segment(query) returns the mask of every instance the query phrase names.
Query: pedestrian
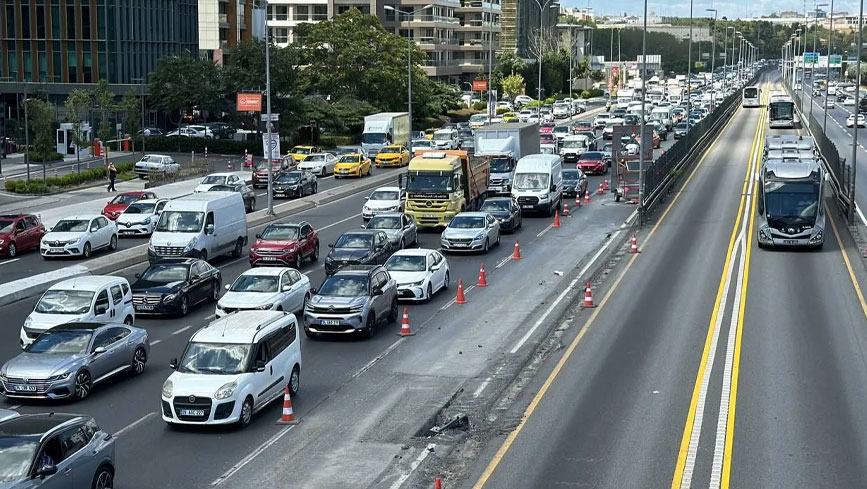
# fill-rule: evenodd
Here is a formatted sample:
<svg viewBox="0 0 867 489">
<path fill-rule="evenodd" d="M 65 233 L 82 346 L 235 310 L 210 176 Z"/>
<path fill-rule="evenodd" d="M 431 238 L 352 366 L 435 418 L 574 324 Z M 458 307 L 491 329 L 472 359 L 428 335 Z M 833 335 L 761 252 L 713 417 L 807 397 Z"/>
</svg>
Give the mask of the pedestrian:
<svg viewBox="0 0 867 489">
<path fill-rule="evenodd" d="M 108 169 L 109 183 L 107 190 L 109 192 L 116 192 L 115 186 L 115 182 L 117 175 L 117 169 L 113 163 L 109 163 Z"/>
</svg>

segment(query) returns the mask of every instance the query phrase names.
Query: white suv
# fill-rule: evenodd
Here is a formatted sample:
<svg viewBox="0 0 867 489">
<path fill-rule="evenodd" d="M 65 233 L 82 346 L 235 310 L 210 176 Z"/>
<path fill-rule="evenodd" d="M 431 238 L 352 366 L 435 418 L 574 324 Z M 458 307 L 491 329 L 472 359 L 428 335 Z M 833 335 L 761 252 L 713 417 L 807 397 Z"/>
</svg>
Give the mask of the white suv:
<svg viewBox="0 0 867 489">
<path fill-rule="evenodd" d="M 164 383 L 161 396 L 162 419 L 169 424 L 212 425 L 237 423 L 242 428 L 250 423 L 253 413 L 282 396 L 287 385 L 292 396 L 296 395 L 300 386 L 301 350 L 296 317 L 292 314 L 276 311 L 240 311 L 212 322 L 195 333 L 187 345 L 180 360 L 173 359 L 170 364 L 174 371 Z"/>
</svg>

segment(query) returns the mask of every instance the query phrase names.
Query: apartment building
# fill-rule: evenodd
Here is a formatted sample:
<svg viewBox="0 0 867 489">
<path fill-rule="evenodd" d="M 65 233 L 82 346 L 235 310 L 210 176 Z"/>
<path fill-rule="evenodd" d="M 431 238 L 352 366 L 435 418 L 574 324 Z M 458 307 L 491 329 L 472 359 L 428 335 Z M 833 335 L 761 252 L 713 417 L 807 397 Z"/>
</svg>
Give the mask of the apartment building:
<svg viewBox="0 0 867 489">
<path fill-rule="evenodd" d="M 251 0 L 198 0 L 198 47 L 200 56 L 207 59 L 211 59 L 220 65 L 230 62 L 228 58 L 230 50 L 241 42 L 260 38 L 263 29 L 265 11 Z"/>
</svg>

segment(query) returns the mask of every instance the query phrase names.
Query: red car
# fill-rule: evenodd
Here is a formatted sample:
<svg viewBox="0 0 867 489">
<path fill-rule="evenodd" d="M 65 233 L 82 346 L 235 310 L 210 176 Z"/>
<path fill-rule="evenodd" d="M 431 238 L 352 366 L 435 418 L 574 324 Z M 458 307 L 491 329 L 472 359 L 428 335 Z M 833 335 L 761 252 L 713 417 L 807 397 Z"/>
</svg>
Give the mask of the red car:
<svg viewBox="0 0 867 489">
<path fill-rule="evenodd" d="M 553 133 L 553 128 L 554 130 L 555 124 L 553 123 L 542 123 L 539 130 L 540 134 L 540 135 Z"/>
<path fill-rule="evenodd" d="M 42 238 L 46 233 L 46 229 L 37 216 L 29 214 L 21 214 L 17 215 L 0 215 L 0 256 L 7 256 L 10 258 L 15 258 L 18 252 L 30 249 L 38 249 Z"/>
<path fill-rule="evenodd" d="M 604 158 L 604 154 L 599 151 L 586 151 L 581 156 L 577 163 L 577 168 L 581 170 L 586 174 L 604 174 L 608 172 L 609 168 L 609 162 Z"/>
<path fill-rule="evenodd" d="M 102 215 L 111 220 L 116 220 L 118 216 L 124 212 L 129 206 L 131 204 L 139 200 L 150 199 L 157 199 L 155 192 L 143 191 L 132 191 L 118 194 L 115 198 L 108 202 L 102 211 Z"/>
<path fill-rule="evenodd" d="M 556 137 L 552 134 L 554 133 L 542 133 L 544 134 L 540 134 L 540 144 L 556 144 Z"/>
<path fill-rule="evenodd" d="M 319 235 L 309 223 L 303 221 L 298 223 L 274 223 L 267 226 L 261 234 L 257 234 L 257 240 L 251 247 L 249 254 L 249 261 L 252 266 L 291 266 L 299 270 L 304 259 L 309 258 L 315 262 L 319 257 Z"/>
<path fill-rule="evenodd" d="M 252 184 L 254 188 L 267 187 L 268 175 L 268 163 L 266 160 L 262 160 L 255 163 L 255 167 L 252 176 Z M 272 177 L 272 181 L 284 167 L 282 161 L 278 160 L 272 160 L 271 165 Z"/>
</svg>

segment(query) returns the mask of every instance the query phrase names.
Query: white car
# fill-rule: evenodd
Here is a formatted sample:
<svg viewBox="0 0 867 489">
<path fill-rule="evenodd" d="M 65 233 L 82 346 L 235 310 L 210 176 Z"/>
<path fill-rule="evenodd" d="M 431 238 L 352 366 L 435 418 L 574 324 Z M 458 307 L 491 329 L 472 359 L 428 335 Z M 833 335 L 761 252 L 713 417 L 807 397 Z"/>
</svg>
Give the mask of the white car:
<svg viewBox="0 0 867 489">
<path fill-rule="evenodd" d="M 205 138 L 213 138 L 214 136 L 210 128 L 203 126 L 186 126 L 170 132 L 165 136 L 170 137 L 182 137 Z"/>
<path fill-rule="evenodd" d="M 318 176 L 323 177 L 333 174 L 333 169 L 338 157 L 331 153 L 314 153 L 309 155 L 302 161 L 298 165 L 298 169 L 303 170 L 308 170 Z"/>
<path fill-rule="evenodd" d="M 596 115 L 593 121 L 594 128 L 597 130 L 605 127 L 607 122 L 611 117 L 609 113 L 602 113 L 597 115 Z"/>
<path fill-rule="evenodd" d="M 534 100 L 533 98 L 526 95 L 519 95 L 514 98 L 514 103 L 515 103 L 519 105 L 525 105 L 533 101 Z"/>
<path fill-rule="evenodd" d="M 81 215 L 63 218 L 43 237 L 40 243 L 40 253 L 43 258 L 78 256 L 89 259 L 93 251 L 106 248 L 113 251 L 117 248 L 118 230 L 116 223 L 101 215 Z"/>
<path fill-rule="evenodd" d="M 135 235 L 140 236 L 148 236 L 152 234 L 158 221 L 162 210 L 168 202 L 168 199 L 143 199 L 130 204 L 124 212 L 119 215 L 115 221 L 118 228 L 118 234 L 121 236 Z"/>
<path fill-rule="evenodd" d="M 294 268 L 284 267 L 256 267 L 245 271 L 230 285 L 226 285 L 227 293 L 220 298 L 216 307 L 216 317 L 220 318 L 237 311 L 244 310 L 273 310 L 303 314 L 304 308 L 311 295 L 311 288 L 309 278 Z"/>
<path fill-rule="evenodd" d="M 151 155 L 144 155 L 134 166 L 134 172 L 141 178 L 147 178 L 148 175 L 155 174 L 164 174 L 162 175 L 176 174 L 179 170 L 179 164 L 170 156 L 149 154 Z"/>
<path fill-rule="evenodd" d="M 862 114 L 857 114 L 857 124 L 858 128 L 867 127 L 867 120 L 865 120 L 865 116 Z M 846 125 L 849 129 L 856 125 L 856 117 L 854 113 L 848 116 L 846 121 Z"/>
<path fill-rule="evenodd" d="M 512 111 L 515 109 L 514 108 L 513 104 L 507 101 L 499 101 L 496 106 L 499 108 L 499 107 L 503 107 L 507 109 L 508 111 Z"/>
<path fill-rule="evenodd" d="M 554 127 L 552 134 L 558 139 L 556 140 L 562 141 L 563 139 L 571 134 L 571 127 L 567 125 L 559 125 Z"/>
<path fill-rule="evenodd" d="M 398 298 L 403 300 L 424 301 L 429 301 L 438 291 L 448 289 L 450 278 L 449 268 L 447 261 L 443 255 L 437 251 L 429 249 L 404 249 L 396 252 L 386 261 L 385 266 L 391 277 L 398 283 Z"/>
<path fill-rule="evenodd" d="M 530 123 L 537 123 L 537 124 L 542 122 L 542 119 L 539 114 L 534 113 L 527 118 L 525 122 Z"/>
<path fill-rule="evenodd" d="M 555 103 L 553 106 L 553 117 L 556 119 L 571 117 L 572 113 L 570 103 L 565 102 L 559 103 Z"/>
<path fill-rule="evenodd" d="M 212 186 L 221 185 L 233 186 L 241 183 L 245 183 L 244 179 L 239 174 L 232 172 L 224 172 L 222 173 L 215 173 L 208 175 L 201 180 L 199 184 L 195 187 L 194 192 L 195 193 L 207 192 Z"/>
<path fill-rule="evenodd" d="M 362 218 L 366 221 L 376 215 L 386 213 L 399 212 L 403 212 L 405 196 L 405 192 L 398 187 L 380 187 L 373 191 L 367 198 L 362 210 Z"/>
<path fill-rule="evenodd" d="M 417 139 L 412 141 L 411 146 L 411 151 L 413 155 L 417 152 L 422 152 L 436 149 L 435 143 L 429 139 Z"/>
<path fill-rule="evenodd" d="M 839 98 L 838 97 L 838 101 L 842 106 L 847 107 L 845 106 L 850 106 L 854 107 L 855 103 L 855 101 L 854 97 L 844 96 L 846 97 L 841 99 Z"/>
<path fill-rule="evenodd" d="M 535 116 L 538 123 L 538 115 L 528 109 L 524 109 L 526 110 L 521 110 L 518 114 L 519 123 L 520 122 L 524 122 L 524 123 L 528 122 L 531 117 Z"/>
<path fill-rule="evenodd" d="M 441 235 L 441 247 L 444 252 L 460 252 L 480 251 L 487 254 L 491 246 L 500 244 L 500 229 L 498 221 L 490 214 L 483 212 L 464 212 L 455 216 L 450 222 Z"/>
</svg>

